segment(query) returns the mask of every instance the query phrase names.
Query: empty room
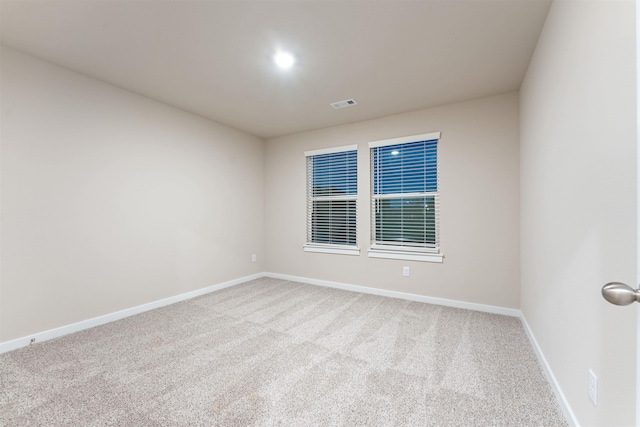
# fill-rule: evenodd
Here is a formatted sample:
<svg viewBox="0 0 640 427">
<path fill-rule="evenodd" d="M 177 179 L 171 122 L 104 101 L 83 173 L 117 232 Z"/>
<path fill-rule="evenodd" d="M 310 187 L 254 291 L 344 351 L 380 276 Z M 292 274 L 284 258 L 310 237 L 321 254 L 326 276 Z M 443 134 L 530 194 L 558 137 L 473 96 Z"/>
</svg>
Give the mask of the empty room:
<svg viewBox="0 0 640 427">
<path fill-rule="evenodd" d="M 0 425 L 435 426 L 631 426 L 640 424 L 638 245 L 638 6 L 635 0 L 420 0 L 414 1 L 0 0 Z"/>
</svg>

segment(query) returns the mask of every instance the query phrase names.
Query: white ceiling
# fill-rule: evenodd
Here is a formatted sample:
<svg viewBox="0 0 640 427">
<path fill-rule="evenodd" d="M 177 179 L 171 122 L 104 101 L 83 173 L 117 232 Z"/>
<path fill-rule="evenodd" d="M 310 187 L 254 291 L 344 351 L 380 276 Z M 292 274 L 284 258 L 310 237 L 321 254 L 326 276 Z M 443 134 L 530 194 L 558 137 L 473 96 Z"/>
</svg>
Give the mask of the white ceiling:
<svg viewBox="0 0 640 427">
<path fill-rule="evenodd" d="M 296 1 L 68 0 L 1 0 L 1 44 L 264 138 L 354 122 L 519 89 L 549 8 L 549 0 Z M 287 72 L 276 68 L 271 58 L 277 48 L 291 50 L 299 62 Z M 335 111 L 329 103 L 354 97 L 359 105 Z"/>
</svg>

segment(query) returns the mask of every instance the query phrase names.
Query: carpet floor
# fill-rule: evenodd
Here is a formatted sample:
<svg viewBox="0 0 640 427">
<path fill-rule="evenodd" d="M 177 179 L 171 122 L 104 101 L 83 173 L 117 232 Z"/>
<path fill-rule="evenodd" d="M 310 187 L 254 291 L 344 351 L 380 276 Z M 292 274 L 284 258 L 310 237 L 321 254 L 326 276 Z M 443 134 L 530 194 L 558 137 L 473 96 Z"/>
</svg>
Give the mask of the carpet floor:
<svg viewBox="0 0 640 427">
<path fill-rule="evenodd" d="M 77 333 L 0 355 L 0 425 L 146 426 L 175 425 L 258 426 L 565 426 L 565 421 L 518 318 L 395 299 L 273 279 L 263 278 Z"/>
</svg>

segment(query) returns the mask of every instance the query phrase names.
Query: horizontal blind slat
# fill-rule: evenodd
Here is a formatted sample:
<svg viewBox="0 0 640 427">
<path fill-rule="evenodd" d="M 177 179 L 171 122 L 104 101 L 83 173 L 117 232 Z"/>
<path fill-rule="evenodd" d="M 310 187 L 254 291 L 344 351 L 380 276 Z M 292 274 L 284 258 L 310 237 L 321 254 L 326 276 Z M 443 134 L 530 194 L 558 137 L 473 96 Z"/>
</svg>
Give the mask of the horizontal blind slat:
<svg viewBox="0 0 640 427">
<path fill-rule="evenodd" d="M 400 247 L 410 246 L 431 249 L 438 246 L 438 231 L 439 209 L 437 140 L 408 142 L 401 144 L 380 146 L 371 148 L 372 223 L 372 240 L 374 245 L 379 244 Z"/>
<path fill-rule="evenodd" d="M 318 155 L 307 157 L 307 190 L 307 239 L 308 243 L 356 246 L 357 169 L 357 152 L 353 150 Z"/>
</svg>

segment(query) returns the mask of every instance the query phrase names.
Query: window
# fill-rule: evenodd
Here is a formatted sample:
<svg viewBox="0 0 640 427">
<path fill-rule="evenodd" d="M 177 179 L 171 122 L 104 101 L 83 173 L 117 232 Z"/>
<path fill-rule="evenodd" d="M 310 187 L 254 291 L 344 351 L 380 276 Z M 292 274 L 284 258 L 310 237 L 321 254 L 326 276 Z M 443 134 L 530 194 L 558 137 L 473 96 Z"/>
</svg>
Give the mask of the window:
<svg viewBox="0 0 640 427">
<path fill-rule="evenodd" d="M 305 152 L 307 163 L 307 242 L 304 249 L 309 252 L 322 252 L 355 255 L 359 255 L 359 250 L 357 246 L 356 225 L 357 203 L 357 145 Z"/>
<path fill-rule="evenodd" d="M 371 152 L 371 195 L 372 243 L 369 257 L 404 259 L 422 261 L 442 262 L 439 245 L 439 190 L 438 167 L 438 146 L 440 132 L 395 139 L 372 142 L 369 145 Z"/>
</svg>

